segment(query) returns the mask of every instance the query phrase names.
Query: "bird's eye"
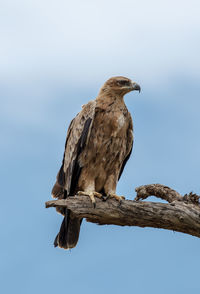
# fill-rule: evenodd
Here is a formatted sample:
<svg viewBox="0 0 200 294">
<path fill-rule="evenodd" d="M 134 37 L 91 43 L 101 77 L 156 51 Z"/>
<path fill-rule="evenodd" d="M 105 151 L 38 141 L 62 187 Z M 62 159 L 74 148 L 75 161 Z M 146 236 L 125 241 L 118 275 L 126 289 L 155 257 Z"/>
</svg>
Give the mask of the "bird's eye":
<svg viewBox="0 0 200 294">
<path fill-rule="evenodd" d="M 124 80 L 120 80 L 119 82 L 118 80 L 119 85 L 124 86 L 129 85 L 129 81 Z"/>
</svg>

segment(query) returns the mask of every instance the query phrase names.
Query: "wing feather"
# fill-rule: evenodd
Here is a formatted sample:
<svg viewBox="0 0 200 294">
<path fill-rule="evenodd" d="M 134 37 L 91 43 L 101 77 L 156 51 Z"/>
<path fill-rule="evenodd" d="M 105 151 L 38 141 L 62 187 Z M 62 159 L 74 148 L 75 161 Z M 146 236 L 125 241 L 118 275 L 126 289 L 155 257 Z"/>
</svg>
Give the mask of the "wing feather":
<svg viewBox="0 0 200 294">
<path fill-rule="evenodd" d="M 66 141 L 65 146 L 65 150 L 63 158 L 62 165 L 57 176 L 57 181 L 53 188 L 52 193 L 53 197 L 65 198 L 69 195 L 73 195 L 75 192 L 80 174 L 82 168 L 79 163 L 78 159 L 85 146 L 87 143 L 90 133 L 94 118 L 96 102 L 94 100 L 84 105 L 82 109 L 72 121 L 68 129 Z"/>
<path fill-rule="evenodd" d="M 122 164 L 119 175 L 118 180 L 119 180 L 122 174 L 126 164 L 132 152 L 134 139 L 133 132 L 133 124 L 132 119 L 130 113 L 128 113 L 129 121 L 129 127 L 127 131 L 127 138 L 126 151 L 126 155 Z"/>
</svg>

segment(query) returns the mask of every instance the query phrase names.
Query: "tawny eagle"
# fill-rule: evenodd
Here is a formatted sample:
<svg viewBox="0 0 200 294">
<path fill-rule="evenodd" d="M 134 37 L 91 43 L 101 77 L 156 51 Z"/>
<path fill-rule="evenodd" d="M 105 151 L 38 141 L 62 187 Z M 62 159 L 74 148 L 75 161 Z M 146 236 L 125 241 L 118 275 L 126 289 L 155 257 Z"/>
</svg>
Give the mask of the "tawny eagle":
<svg viewBox="0 0 200 294">
<path fill-rule="evenodd" d="M 91 199 L 93 205 L 95 206 L 95 196 L 101 198 L 102 196 L 113 197 L 120 201 L 124 198 L 116 195 L 116 187 L 126 163 L 130 156 L 133 144 L 133 125 L 131 116 L 124 102 L 124 95 L 129 92 L 135 90 L 140 91 L 140 86 L 136 83 L 125 77 L 120 76 L 111 78 L 104 83 L 96 99 L 88 102 L 71 122 L 68 129 L 63 160 L 62 165 L 58 173 L 56 182 L 52 190 L 52 197 L 61 199 L 75 195 L 88 195 Z M 65 215 L 60 230 L 54 241 L 54 245 L 66 249 L 75 247 L 78 241 L 81 223 L 81 219 L 74 216 L 72 212 L 65 208 L 57 208 L 57 211 Z"/>
</svg>

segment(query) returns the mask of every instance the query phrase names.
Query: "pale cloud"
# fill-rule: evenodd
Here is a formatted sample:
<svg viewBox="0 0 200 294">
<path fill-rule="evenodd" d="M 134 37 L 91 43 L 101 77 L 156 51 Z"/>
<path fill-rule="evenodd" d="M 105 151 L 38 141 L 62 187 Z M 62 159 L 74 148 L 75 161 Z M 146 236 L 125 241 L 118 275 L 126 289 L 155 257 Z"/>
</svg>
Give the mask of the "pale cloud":
<svg viewBox="0 0 200 294">
<path fill-rule="evenodd" d="M 167 95 L 154 94 L 155 90 L 165 93 L 167 87 L 173 83 L 177 76 L 184 77 L 184 81 L 192 80 L 197 82 L 199 78 L 200 66 L 199 54 L 200 50 L 200 24 L 199 11 L 200 5 L 198 1 L 147 1 L 143 0 L 137 1 L 126 0 L 94 1 L 56 1 L 38 0 L 20 1 L 8 0 L 1 3 L 0 16 L 0 32 L 1 36 L 0 57 L 0 83 L 2 100 L 1 105 L 1 120 L 10 121 L 12 125 L 18 125 L 52 130 L 55 125 L 53 121 L 54 105 L 61 103 L 59 93 L 62 89 L 66 92 L 65 113 L 70 113 L 69 119 L 80 109 L 80 105 L 95 97 L 102 83 L 111 76 L 120 74 L 134 79 L 141 84 L 144 95 L 149 94 L 147 99 L 166 99 Z M 171 92 L 167 99 L 175 99 Z M 189 106 L 186 102 L 186 112 Z"/>
<path fill-rule="evenodd" d="M 51 79 L 67 81 L 74 83 L 85 84 L 99 86 L 99 80 L 103 80 L 113 75 L 119 74 L 134 77 L 153 87 L 165 81 L 175 74 L 181 74 L 198 77 L 200 64 L 199 57 L 200 45 L 199 36 L 200 32 L 199 1 L 161 1 L 153 0 L 129 1 L 131 0 L 116 1 L 112 0 L 108 1 L 48 1 L 44 0 L 16 1 L 9 0 L 1 4 L 1 24 L 0 73 L 1 78 L 23 81 L 34 79 Z"/>
</svg>

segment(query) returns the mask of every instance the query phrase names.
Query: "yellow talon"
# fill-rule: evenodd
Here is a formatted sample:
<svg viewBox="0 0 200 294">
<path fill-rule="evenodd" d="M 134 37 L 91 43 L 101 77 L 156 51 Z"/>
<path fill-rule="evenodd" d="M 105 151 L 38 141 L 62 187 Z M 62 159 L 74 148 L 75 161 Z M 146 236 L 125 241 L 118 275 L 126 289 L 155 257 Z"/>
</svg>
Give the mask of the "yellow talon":
<svg viewBox="0 0 200 294">
<path fill-rule="evenodd" d="M 102 198 L 102 194 L 101 194 L 97 192 L 96 191 L 92 192 L 79 191 L 78 190 L 77 195 L 84 195 L 90 197 L 92 203 L 94 208 L 96 207 L 96 205 L 95 196 L 99 198 Z"/>
<path fill-rule="evenodd" d="M 113 193 L 112 193 L 108 195 L 110 198 L 114 198 L 121 203 L 123 199 L 124 201 L 125 199 L 125 197 L 123 196 L 119 196 Z"/>
</svg>

